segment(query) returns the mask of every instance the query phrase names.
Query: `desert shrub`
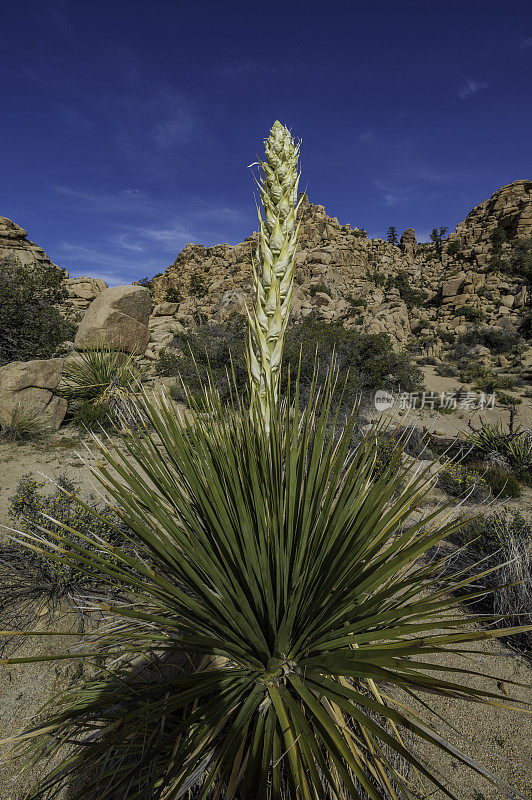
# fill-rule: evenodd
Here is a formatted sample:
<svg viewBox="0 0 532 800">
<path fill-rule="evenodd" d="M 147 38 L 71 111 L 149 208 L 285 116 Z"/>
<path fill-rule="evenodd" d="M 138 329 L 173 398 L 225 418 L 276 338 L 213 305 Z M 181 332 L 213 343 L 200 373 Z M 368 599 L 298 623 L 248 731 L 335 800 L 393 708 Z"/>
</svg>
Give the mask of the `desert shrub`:
<svg viewBox="0 0 532 800">
<path fill-rule="evenodd" d="M 228 375 L 233 368 L 236 384 L 241 391 L 247 385 L 248 377 L 246 362 L 246 340 L 247 322 L 241 315 L 234 315 L 223 325 L 206 324 L 189 331 L 175 334 L 171 347 L 161 349 L 155 365 L 156 373 L 163 376 L 175 376 L 177 380 L 171 395 L 175 400 L 185 400 L 186 394 L 183 387 L 183 381 L 193 396 L 200 394 L 203 386 L 207 385 L 210 379 L 214 387 L 224 400 L 230 395 Z"/>
<path fill-rule="evenodd" d="M 532 278 L 532 237 L 518 237 L 512 242 L 510 255 L 508 261 L 508 271 L 515 275 L 531 280 Z"/>
<path fill-rule="evenodd" d="M 396 274 L 388 276 L 385 285 L 386 289 L 396 288 L 399 292 L 401 298 L 409 308 L 420 306 L 426 301 L 427 297 L 426 293 L 422 290 L 415 290 L 410 284 L 408 274 L 403 270 L 398 270 Z"/>
<path fill-rule="evenodd" d="M 429 437 L 423 432 L 413 426 L 404 427 L 400 426 L 396 428 L 384 427 L 375 431 L 375 444 L 376 448 L 375 461 L 372 472 L 372 479 L 380 479 L 385 472 L 389 471 L 394 474 L 402 468 L 403 456 L 410 456 L 417 459 L 431 459 L 433 455 L 429 447 Z"/>
<path fill-rule="evenodd" d="M 309 285 L 309 294 L 312 298 L 318 293 L 322 293 L 329 294 L 329 288 L 323 283 L 317 283 Z"/>
<path fill-rule="evenodd" d="M 487 592 L 474 600 L 475 606 L 494 615 L 494 622 L 503 617 L 508 625 L 530 624 L 529 620 L 532 607 L 532 529 L 529 522 L 517 511 L 502 507 L 489 514 L 476 517 L 458 530 L 452 537 L 459 544 L 469 544 L 468 549 L 461 552 L 447 567 L 452 571 L 461 568 L 478 573 L 477 562 L 482 558 L 486 559 L 482 565 L 484 571 L 497 567 L 493 572 L 479 576 L 475 589 L 467 590 L 478 592 L 478 584 Z M 528 653 L 532 653 L 532 632 L 522 632 L 512 639 L 512 644 Z"/>
<path fill-rule="evenodd" d="M 206 283 L 204 274 L 200 271 L 196 271 L 191 275 L 189 287 L 189 291 L 192 296 L 199 299 L 205 296 L 208 292 L 208 287 Z M 174 302 L 180 302 L 179 300 Z"/>
<path fill-rule="evenodd" d="M 358 307 L 367 308 L 367 301 L 365 298 L 350 296 L 349 301 L 351 306 L 354 307 Z"/>
<path fill-rule="evenodd" d="M 480 309 L 476 308 L 472 306 L 461 306 L 456 308 L 454 312 L 455 316 L 463 316 L 467 321 L 472 322 L 479 322 L 485 320 L 485 313 Z"/>
<path fill-rule="evenodd" d="M 445 377 L 457 377 L 459 373 L 457 367 L 453 364 L 447 362 L 443 362 L 436 365 L 435 368 L 435 373 L 440 376 Z"/>
<path fill-rule="evenodd" d="M 493 252 L 497 253 L 501 251 L 502 247 L 507 241 L 507 236 L 506 232 L 504 228 L 499 226 L 491 233 L 490 238 L 493 248 Z"/>
<path fill-rule="evenodd" d="M 285 386 L 289 365 L 293 375 L 300 368 L 302 395 L 307 397 L 314 372 L 316 354 L 319 362 L 319 376 L 323 379 L 329 368 L 334 353 L 340 385 L 345 386 L 344 405 L 352 406 L 360 394 L 367 395 L 379 389 L 414 391 L 422 386 L 422 373 L 406 353 L 394 353 L 389 337 L 384 334 L 364 335 L 353 329 L 345 329 L 341 323 L 326 323 L 309 316 L 299 323 L 293 325 L 286 331 L 282 380 Z M 190 332 L 177 334 L 171 347 L 162 350 L 156 363 L 157 374 L 175 377 L 179 374 L 195 396 L 207 382 L 210 371 L 214 386 L 224 398 L 228 396 L 227 369 L 231 369 L 230 355 L 232 358 L 236 381 L 239 390 L 247 386 L 248 378 L 245 356 L 247 323 L 241 316 L 224 326 L 207 325 Z M 175 399 L 184 399 L 184 393 L 179 383 L 174 392 Z"/>
<path fill-rule="evenodd" d="M 20 405 L 8 414 L 0 410 L 0 437 L 12 441 L 30 440 L 40 436 L 43 432 L 45 427 L 43 420 L 42 412 L 34 408 Z"/>
<path fill-rule="evenodd" d="M 519 328 L 519 332 L 522 337 L 526 340 L 532 339 L 532 309 L 529 308 L 524 310 L 520 323 Z"/>
<path fill-rule="evenodd" d="M 96 349 L 84 351 L 74 358 L 65 362 L 62 380 L 58 393 L 74 402 L 74 420 L 88 427 L 113 421 L 135 422 L 139 420 L 135 407 L 135 397 L 133 393 L 138 386 L 145 371 L 137 363 L 134 356 L 113 350 L 103 345 Z"/>
<path fill-rule="evenodd" d="M 75 329 L 73 324 L 65 320 L 56 305 L 66 298 L 66 292 L 63 282 L 67 272 L 52 264 L 42 264 L 22 265 L 13 257 L 1 259 L 0 268 L 0 365 L 13 361 L 24 361 L 51 357 L 63 342 L 73 337 Z"/>
<path fill-rule="evenodd" d="M 489 370 L 480 369 L 476 374 L 474 381 L 480 390 L 491 393 L 498 392 L 505 389 L 512 389 L 515 385 L 516 381 L 516 377 L 511 375 L 504 375 L 492 372 Z"/>
<path fill-rule="evenodd" d="M 36 616 L 41 608 L 54 609 L 59 601 L 65 599 L 70 605 L 77 606 L 88 592 L 97 590 L 105 584 L 110 588 L 119 588 L 116 581 L 109 583 L 105 576 L 92 569 L 81 569 L 68 562 L 68 554 L 81 544 L 92 552 L 104 552 L 112 565 L 114 559 L 108 548 L 119 545 L 126 552 L 132 552 L 132 543 L 127 537 L 127 529 L 115 512 L 91 496 L 82 505 L 71 497 L 80 487 L 65 475 L 59 476 L 53 493 L 44 493 L 39 483 L 29 474 L 20 480 L 16 493 L 11 498 L 8 512 L 20 532 L 17 537 L 11 535 L 7 543 L 0 546 L 0 582 L 2 586 L 0 610 L 26 622 Z M 59 533 L 64 560 L 54 559 Z M 39 549 L 29 549 L 16 539 L 27 541 Z"/>
<path fill-rule="evenodd" d="M 173 303 L 177 303 L 179 304 L 182 302 L 183 298 L 182 294 L 180 290 L 173 286 L 169 286 L 165 291 L 165 301 Z"/>
<path fill-rule="evenodd" d="M 479 345 L 487 347 L 491 353 L 496 354 L 519 353 L 522 349 L 524 343 L 520 336 L 514 331 L 495 327 L 485 326 L 471 329 L 458 337 L 455 347 L 455 357 L 458 359 L 467 356 L 472 347 Z"/>
<path fill-rule="evenodd" d="M 461 244 L 459 240 L 455 240 L 450 242 L 447 246 L 447 251 L 446 249 L 447 255 L 452 257 L 456 257 L 460 256 L 461 252 Z"/>
<path fill-rule="evenodd" d="M 378 286 L 385 286 L 387 278 L 384 272 L 380 268 L 376 268 L 367 272 L 367 278 Z"/>
<path fill-rule="evenodd" d="M 521 496 L 522 492 L 519 482 L 513 473 L 509 470 L 501 466 L 491 465 L 486 468 L 482 475 L 484 480 L 494 497 L 503 499 L 510 498 L 517 498 Z"/>
<path fill-rule="evenodd" d="M 459 497 L 467 499 L 471 501 L 476 500 L 482 500 L 486 499 L 489 493 L 489 488 L 483 476 L 477 471 L 469 468 L 462 464 L 458 464 L 452 463 L 445 467 L 439 474 L 437 483 L 439 487 L 448 494 L 454 497 Z"/>
</svg>

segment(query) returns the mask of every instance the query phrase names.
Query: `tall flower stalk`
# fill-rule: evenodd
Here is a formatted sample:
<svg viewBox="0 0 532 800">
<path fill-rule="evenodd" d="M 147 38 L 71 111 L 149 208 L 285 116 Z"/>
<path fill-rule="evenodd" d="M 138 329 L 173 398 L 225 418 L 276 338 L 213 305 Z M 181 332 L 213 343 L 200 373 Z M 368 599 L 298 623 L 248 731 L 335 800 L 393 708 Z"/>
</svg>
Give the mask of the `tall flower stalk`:
<svg viewBox="0 0 532 800">
<path fill-rule="evenodd" d="M 258 206 L 259 228 L 259 240 L 252 266 L 254 286 L 254 300 L 252 312 L 248 312 L 250 326 L 248 354 L 248 362 L 252 392 L 252 410 L 258 411 L 264 422 L 265 429 L 269 432 L 271 404 L 277 402 L 284 337 L 289 315 L 293 284 L 294 261 L 297 245 L 299 226 L 296 221 L 299 205 L 297 201 L 299 177 L 298 166 L 300 143 L 296 144 L 289 130 L 276 120 L 265 143 L 266 161 L 258 160 L 263 173 L 256 179 L 264 212 L 264 219 Z"/>
</svg>

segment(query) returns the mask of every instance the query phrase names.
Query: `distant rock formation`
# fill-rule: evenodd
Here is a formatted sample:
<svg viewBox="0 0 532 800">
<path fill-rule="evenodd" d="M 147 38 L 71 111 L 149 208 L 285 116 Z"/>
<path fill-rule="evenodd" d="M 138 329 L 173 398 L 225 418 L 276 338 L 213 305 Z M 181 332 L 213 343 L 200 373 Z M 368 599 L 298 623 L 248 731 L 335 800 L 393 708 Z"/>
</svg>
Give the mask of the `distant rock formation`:
<svg viewBox="0 0 532 800">
<path fill-rule="evenodd" d="M 437 356 L 443 341 L 466 332 L 473 319 L 489 325 L 519 328 L 523 310 L 530 305 L 530 286 L 527 279 L 501 271 L 494 260 L 491 236 L 496 227 L 504 229 L 507 239 L 532 236 L 532 180 L 518 180 L 497 190 L 489 199 L 476 206 L 444 242 L 441 255 L 432 244 L 417 242 L 414 228 L 403 231 L 400 248 L 380 239 L 369 239 L 365 231 L 328 216 L 323 205 L 312 204 L 306 194 L 300 195 L 300 237 L 296 260 L 291 318 L 294 323 L 312 314 L 323 321 L 335 321 L 365 333 L 387 333 L 396 349 L 404 348 L 413 333 L 426 342 L 431 355 Z M 79 328 L 76 346 L 91 347 L 106 333 L 107 342 L 126 343 L 126 348 L 152 359 L 171 341 L 175 333 L 208 320 L 223 324 L 233 313 L 242 314 L 251 297 L 251 255 L 257 246 L 256 232 L 237 245 L 219 244 L 211 247 L 190 243 L 178 254 L 173 264 L 151 281 L 151 295 L 155 306 L 150 316 L 148 290 L 140 286 L 107 288 L 104 280 L 91 278 L 66 279 L 65 313 L 75 319 L 86 312 Z M 42 249 L 27 240 L 25 231 L 7 218 L 0 218 L 0 253 L 18 251 L 24 259 L 49 260 Z"/>
<path fill-rule="evenodd" d="M 407 228 L 402 234 L 400 239 L 400 243 L 401 249 L 405 257 L 412 259 L 415 256 L 417 243 L 415 231 L 413 228 Z"/>
<path fill-rule="evenodd" d="M 448 243 L 455 241 L 460 243 L 464 257 L 472 259 L 474 263 L 483 266 L 487 265 L 492 249 L 491 236 L 496 228 L 502 228 L 509 240 L 518 237 L 532 236 L 532 180 L 520 179 L 500 188 L 487 200 L 474 207 L 464 221 L 458 224 L 455 231 L 449 235 Z"/>
<path fill-rule="evenodd" d="M 26 265 L 33 264 L 46 264 L 53 263 L 42 248 L 27 239 L 28 234 L 25 230 L 11 220 L 5 217 L 0 217 L 0 270 L 1 268 L 1 263 L 5 258 L 14 257 L 22 264 Z"/>
</svg>

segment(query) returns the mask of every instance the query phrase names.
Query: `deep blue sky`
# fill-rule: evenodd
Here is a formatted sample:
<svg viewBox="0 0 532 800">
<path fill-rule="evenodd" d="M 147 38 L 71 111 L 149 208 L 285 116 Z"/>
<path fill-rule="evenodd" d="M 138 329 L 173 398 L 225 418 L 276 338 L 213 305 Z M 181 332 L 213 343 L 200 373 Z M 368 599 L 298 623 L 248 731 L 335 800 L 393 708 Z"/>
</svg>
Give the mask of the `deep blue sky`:
<svg viewBox="0 0 532 800">
<path fill-rule="evenodd" d="M 111 283 L 127 282 L 165 269 L 187 242 L 236 244 L 252 232 L 256 223 L 251 170 L 246 168 L 263 149 L 262 141 L 276 117 L 302 139 L 302 187 L 334 217 L 367 229 L 370 236 L 384 236 L 388 226 L 415 227 L 419 238 L 426 238 L 432 226 L 455 226 L 471 208 L 505 183 L 532 175 L 532 2 L 528 0 L 318 1 L 257 2 L 154 0 L 150 3 L 53 0 L 22 2 L 2 5 L 0 37 L 0 214 L 15 220 L 71 275 L 101 276 Z"/>
</svg>

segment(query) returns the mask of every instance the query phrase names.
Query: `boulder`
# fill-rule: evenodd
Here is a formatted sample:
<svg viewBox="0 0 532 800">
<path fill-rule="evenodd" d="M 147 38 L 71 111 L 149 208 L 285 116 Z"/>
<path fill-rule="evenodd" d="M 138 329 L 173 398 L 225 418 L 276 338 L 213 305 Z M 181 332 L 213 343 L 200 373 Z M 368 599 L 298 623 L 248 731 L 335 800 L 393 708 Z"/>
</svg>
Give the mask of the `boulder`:
<svg viewBox="0 0 532 800">
<path fill-rule="evenodd" d="M 75 339 L 76 349 L 86 349 L 95 348 L 103 344 L 114 349 L 139 354 L 144 353 L 148 345 L 150 338 L 148 323 L 151 310 L 151 302 L 149 289 L 138 285 L 110 287 L 99 293 L 89 307 L 81 321 Z"/>
<path fill-rule="evenodd" d="M 441 289 L 442 297 L 453 297 L 459 294 L 460 287 L 461 287 L 464 281 L 464 277 L 457 277 L 442 282 L 442 287 Z"/>
<path fill-rule="evenodd" d="M 415 256 L 417 242 L 414 228 L 407 228 L 402 234 L 400 239 L 400 243 L 401 249 L 405 256 L 412 258 Z"/>
<path fill-rule="evenodd" d="M 37 360 L 22 362 L 11 362 L 0 367 L 0 414 L 3 422 L 9 423 L 17 411 L 33 413 L 39 415 L 43 427 L 53 430 L 57 430 L 63 420 L 67 410 L 67 400 L 54 394 L 62 377 L 64 360 L 59 358 L 44 360 Z"/>
</svg>

